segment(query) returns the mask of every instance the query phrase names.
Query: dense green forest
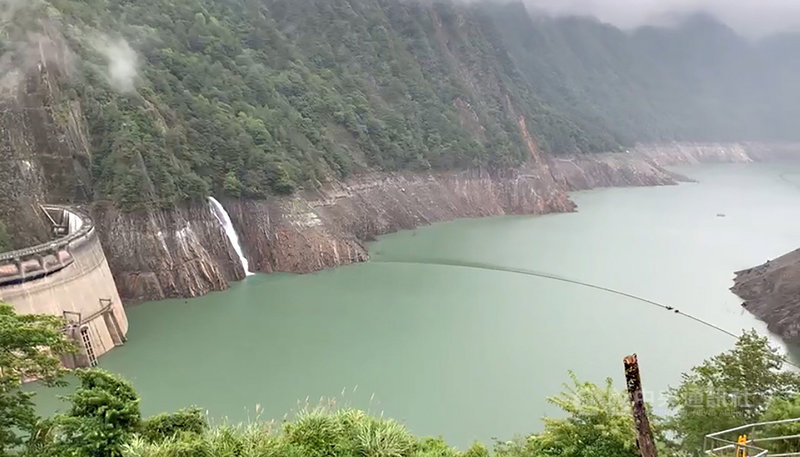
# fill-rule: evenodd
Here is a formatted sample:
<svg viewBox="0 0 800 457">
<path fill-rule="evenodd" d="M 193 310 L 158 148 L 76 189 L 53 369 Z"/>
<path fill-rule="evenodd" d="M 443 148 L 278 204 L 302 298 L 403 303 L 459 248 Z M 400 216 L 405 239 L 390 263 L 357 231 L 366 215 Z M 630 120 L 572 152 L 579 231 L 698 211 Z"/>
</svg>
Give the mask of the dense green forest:
<svg viewBox="0 0 800 457">
<path fill-rule="evenodd" d="M 640 141 L 790 140 L 800 138 L 793 121 L 800 112 L 800 92 L 795 85 L 800 39 L 788 33 L 751 43 L 708 16 L 696 15 L 673 27 L 645 27 L 629 33 L 587 18 L 553 18 L 530 13 L 521 3 L 372 0 L 34 0 L 1 14 L 0 50 L 8 62 L 26 41 L 39 36 L 65 41 L 71 51 L 71 75 L 48 108 L 63 115 L 78 101 L 88 124 L 94 200 L 111 200 L 127 210 L 153 204 L 164 206 L 213 193 L 254 198 L 289 193 L 366 170 L 420 170 L 477 167 L 496 169 L 519 165 L 531 157 L 522 122 L 534 138 L 537 148 L 546 153 L 586 153 L 625 149 Z"/>
<path fill-rule="evenodd" d="M 131 210 L 153 200 L 167 206 L 183 199 L 224 192 L 230 196 L 262 197 L 271 193 L 284 194 L 366 169 L 415 170 L 485 167 L 498 168 L 519 165 L 530 156 L 518 123 L 523 118 L 543 151 L 594 151 L 617 147 L 602 137 L 592 138 L 541 102 L 504 52 L 491 19 L 476 10 L 444 2 L 425 3 L 388 0 L 190 0 L 184 1 L 128 0 L 44 0 L 18 12 L 6 36 L 20 36 L 34 24 L 56 24 L 77 57 L 78 77 L 72 78 L 61 102 L 80 100 L 88 118 L 97 198 L 112 200 Z M 134 87 L 121 87 L 106 75 L 110 57 L 111 72 L 137 58 Z"/>
<path fill-rule="evenodd" d="M 708 15 L 700 13 L 689 15 L 672 27 L 647 26 L 627 32 L 585 17 L 552 18 L 528 13 L 520 2 L 503 5 L 486 3 L 481 8 L 496 22 L 504 44 L 518 68 L 545 101 L 565 113 L 583 128 L 593 133 L 612 132 L 613 137 L 624 143 L 634 141 L 780 141 L 800 139 L 795 120 L 800 114 L 800 91 L 794 82 L 800 73 L 797 57 L 800 53 L 800 34 L 785 33 L 754 41 L 743 38 L 730 28 Z"/>
<path fill-rule="evenodd" d="M 301 409 L 292 419 L 279 424 L 256 419 L 249 424 L 212 426 L 200 408 L 194 408 L 142 418 L 139 396 L 129 382 L 99 369 L 76 371 L 80 384 L 67 398 L 69 405 L 65 412 L 46 418 L 36 416 L 32 394 L 21 389 L 21 380 L 35 376 L 47 384 L 58 385 L 64 373 L 57 356 L 76 350 L 61 330 L 63 322 L 59 316 L 17 315 L 11 306 L 0 304 L 0 407 L 0 456 L 109 457 L 491 457 L 638 457 L 634 424 L 627 392 L 614 387 L 610 378 L 603 386 L 580 381 L 574 373 L 562 392 L 548 400 L 563 411 L 558 417 L 545 418 L 542 431 L 495 444 L 492 450 L 480 442 L 461 452 L 441 439 L 414 436 L 402 424 L 359 411 L 338 409 L 333 401 Z M 783 356 L 755 331 L 742 334 L 731 350 L 711 358 L 684 374 L 680 385 L 665 393 L 670 411 L 669 417 L 658 417 L 650 413 L 660 455 L 670 457 L 702 456 L 704 435 L 757 421 L 794 418 L 800 416 L 800 374 L 783 370 Z M 761 436 L 790 436 L 800 432 L 798 423 L 784 423 L 763 430 Z M 763 441 L 772 452 L 797 451 L 797 439 Z"/>
</svg>

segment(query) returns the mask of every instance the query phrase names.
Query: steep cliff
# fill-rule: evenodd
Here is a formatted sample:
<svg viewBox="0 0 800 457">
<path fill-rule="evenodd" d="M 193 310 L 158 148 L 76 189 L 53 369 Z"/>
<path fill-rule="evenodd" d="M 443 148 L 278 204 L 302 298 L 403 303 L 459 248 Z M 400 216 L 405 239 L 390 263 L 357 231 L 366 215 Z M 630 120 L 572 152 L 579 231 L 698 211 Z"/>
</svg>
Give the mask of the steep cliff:
<svg viewBox="0 0 800 457">
<path fill-rule="evenodd" d="M 3 54 L 0 64 L 3 73 L 0 77 L 0 181 L 0 219 L 11 236 L 11 248 L 18 248 L 45 241 L 50 235 L 39 206 L 43 203 L 72 203 L 89 201 L 93 192 L 90 174 L 91 162 L 86 127 L 80 102 L 68 98 L 62 91 L 64 82 L 70 78 L 72 56 L 60 34 L 51 27 L 43 26 L 40 33 L 30 35 Z"/>
<path fill-rule="evenodd" d="M 176 297 L 191 297 L 226 288 L 230 281 L 244 279 L 243 268 L 220 223 L 211 212 L 208 203 L 200 200 L 169 209 L 122 212 L 111 204 L 96 204 L 92 211 L 120 296 L 127 301 Z"/>
<path fill-rule="evenodd" d="M 743 306 L 757 317 L 767 323 L 769 330 L 779 335 L 788 342 L 795 343 L 800 343 L 800 289 L 800 249 L 761 265 L 747 270 L 737 272 L 734 286 L 731 290 L 744 300 Z"/>
<path fill-rule="evenodd" d="M 69 96 L 83 107 L 92 159 L 92 181 L 95 200 L 110 200 L 126 211 L 170 206 L 212 195 L 258 199 L 284 195 L 369 172 L 442 171 L 473 168 L 498 169 L 520 166 L 528 160 L 531 141 L 541 153 L 590 152 L 616 149 L 618 144 L 589 136 L 563 115 L 541 101 L 510 60 L 491 21 L 476 9 L 460 2 L 361 0 L 251 0 L 232 2 L 209 0 L 159 1 L 155 0 L 95 2 L 91 8 L 82 0 L 37 0 L 17 15 L 36 15 L 59 26 L 74 54 L 74 77 L 69 82 Z"/>
<path fill-rule="evenodd" d="M 541 174 L 541 169 L 530 167 L 494 174 L 476 170 L 470 171 L 435 173 L 370 174 L 340 183 L 332 183 L 318 190 L 293 197 L 265 200 L 228 200 L 224 203 L 242 237 L 247 255 L 254 267 L 266 272 L 278 271 L 305 272 L 367 260 L 368 254 L 362 243 L 379 235 L 394 231 L 462 217 L 477 217 L 508 214 L 539 214 L 574 210 L 574 206 L 549 174 Z"/>
<path fill-rule="evenodd" d="M 606 154 L 585 155 L 553 158 L 554 173 L 562 182 L 566 190 L 583 190 L 601 187 L 647 186 L 670 185 L 674 184 L 678 181 L 686 179 L 661 167 L 643 153 L 629 154 L 614 153 Z"/>
</svg>

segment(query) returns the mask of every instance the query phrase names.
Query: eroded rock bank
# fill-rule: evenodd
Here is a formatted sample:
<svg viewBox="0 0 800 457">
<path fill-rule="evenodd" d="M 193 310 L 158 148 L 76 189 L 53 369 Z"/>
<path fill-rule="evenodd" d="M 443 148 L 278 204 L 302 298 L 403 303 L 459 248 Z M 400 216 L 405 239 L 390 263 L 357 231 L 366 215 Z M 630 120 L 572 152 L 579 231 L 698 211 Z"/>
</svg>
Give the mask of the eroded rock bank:
<svg viewBox="0 0 800 457">
<path fill-rule="evenodd" d="M 501 173 L 490 173 L 477 170 L 435 173 L 371 173 L 343 182 L 328 183 L 317 190 L 263 200 L 221 199 L 240 237 L 251 269 L 260 271 L 305 273 L 367 260 L 368 254 L 364 243 L 378 235 L 456 218 L 573 211 L 576 207 L 546 165 L 533 165 Z M 244 278 L 240 263 L 226 235 L 206 202 L 193 202 L 174 209 L 125 213 L 104 205 L 96 205 L 94 212 L 121 295 L 127 302 L 174 297 L 195 296 L 226 288 L 230 281 Z"/>
<path fill-rule="evenodd" d="M 462 217 L 479 217 L 512 214 L 537 214 L 572 211 L 575 207 L 560 186 L 546 170 L 537 166 L 495 174 L 475 170 L 471 171 L 419 174 L 368 174 L 346 182 L 327 184 L 317 191 L 303 193 L 293 197 L 265 200 L 227 200 L 223 202 L 228 210 L 245 246 L 246 254 L 255 268 L 263 272 L 285 271 L 302 273 L 366 260 L 368 255 L 363 242 L 382 234 Z"/>
<path fill-rule="evenodd" d="M 646 186 L 675 184 L 678 177 L 661 166 L 712 161 L 741 162 L 752 160 L 741 145 L 715 145 L 683 144 L 641 147 L 628 153 L 549 157 L 536 157 L 523 168 L 492 173 L 483 170 L 419 173 L 375 173 L 363 174 L 343 182 L 334 182 L 288 197 L 275 197 L 261 200 L 221 199 L 239 235 L 251 269 L 260 271 L 305 273 L 368 260 L 365 242 L 379 235 L 457 218 L 574 211 L 575 206 L 568 196 L 568 191 L 611 186 Z M 172 209 L 126 213 L 98 204 L 94 212 L 120 293 L 127 302 L 174 297 L 195 296 L 226 288 L 231 281 L 243 278 L 244 274 L 232 246 L 206 202 L 197 201 Z"/>
<path fill-rule="evenodd" d="M 731 290 L 744 300 L 743 306 L 754 315 L 768 324 L 769 330 L 781 336 L 785 341 L 795 344 L 800 343 L 800 248 L 783 256 L 756 267 L 741 271 L 736 273 L 735 284 Z"/>
<path fill-rule="evenodd" d="M 628 154 L 611 153 L 607 154 L 586 155 L 554 158 L 553 163 L 554 174 L 562 183 L 566 190 L 585 190 L 595 188 L 606 187 L 647 186 L 672 185 L 679 181 L 686 179 L 663 168 L 642 154 Z"/>
<path fill-rule="evenodd" d="M 637 146 L 631 153 L 635 156 L 645 157 L 654 165 L 663 167 L 677 165 L 685 165 L 705 163 L 746 163 L 761 160 L 768 160 L 772 151 L 776 150 L 777 145 L 760 143 L 694 143 L 685 142 L 679 143 L 650 144 Z M 755 153 L 760 153 L 755 157 Z"/>
<path fill-rule="evenodd" d="M 176 208 L 131 212 L 121 212 L 113 206 L 105 204 L 95 204 L 92 212 L 120 295 L 125 302 L 162 299 L 173 297 L 193 297 L 226 288 L 230 281 L 243 279 L 245 275 L 238 257 L 226 236 L 222 227 L 205 202 L 191 202 Z"/>
</svg>

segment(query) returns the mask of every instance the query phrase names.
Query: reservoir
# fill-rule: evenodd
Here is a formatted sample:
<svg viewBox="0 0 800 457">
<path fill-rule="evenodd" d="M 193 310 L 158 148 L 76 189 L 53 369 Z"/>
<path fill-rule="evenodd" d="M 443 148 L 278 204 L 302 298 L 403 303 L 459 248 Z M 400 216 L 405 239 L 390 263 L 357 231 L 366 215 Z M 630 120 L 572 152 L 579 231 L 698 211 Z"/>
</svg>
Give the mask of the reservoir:
<svg viewBox="0 0 800 457">
<path fill-rule="evenodd" d="M 558 413 L 545 399 L 559 392 L 572 370 L 579 379 L 601 383 L 609 376 L 623 389 L 622 357 L 638 353 L 645 388 L 658 412 L 665 409 L 660 391 L 679 382 L 681 373 L 708 357 L 732 347 L 733 338 L 684 317 L 632 299 L 574 284 L 490 269 L 494 267 L 531 270 L 603 286 L 664 303 L 735 333 L 752 328 L 765 332 L 765 326 L 748 314 L 730 291 L 734 271 L 757 265 L 800 246 L 800 166 L 795 164 L 701 165 L 679 171 L 699 181 L 678 186 L 595 190 L 573 194 L 579 213 L 456 221 L 385 236 L 370 246 L 372 262 L 309 275 L 253 275 L 229 290 L 196 299 L 155 302 L 129 307 L 129 343 L 99 360 L 101 367 L 129 378 L 141 396 L 145 415 L 198 404 L 216 421 L 279 420 L 308 403 L 315 406 L 322 398 L 398 419 L 419 435 L 442 435 L 449 443 L 464 448 L 476 439 L 487 443 L 542 429 L 540 418 Z M 52 404 L 53 391 L 42 392 L 42 402 Z"/>
</svg>

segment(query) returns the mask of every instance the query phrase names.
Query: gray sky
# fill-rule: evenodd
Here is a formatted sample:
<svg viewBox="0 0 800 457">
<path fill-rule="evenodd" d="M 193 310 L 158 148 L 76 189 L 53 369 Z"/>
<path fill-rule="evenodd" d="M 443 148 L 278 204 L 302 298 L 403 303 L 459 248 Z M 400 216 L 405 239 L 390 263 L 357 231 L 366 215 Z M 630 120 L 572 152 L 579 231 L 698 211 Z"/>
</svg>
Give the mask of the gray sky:
<svg viewBox="0 0 800 457">
<path fill-rule="evenodd" d="M 677 14 L 692 12 L 700 10 L 709 12 L 741 33 L 753 37 L 761 36 L 788 29 L 800 28 L 800 0 L 525 0 L 530 4 L 555 14 L 581 14 L 594 16 L 604 22 L 608 22 L 624 28 L 630 28 L 645 24 L 662 23 Z"/>
</svg>

